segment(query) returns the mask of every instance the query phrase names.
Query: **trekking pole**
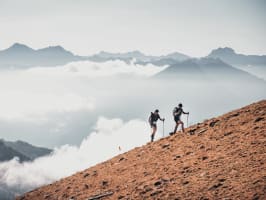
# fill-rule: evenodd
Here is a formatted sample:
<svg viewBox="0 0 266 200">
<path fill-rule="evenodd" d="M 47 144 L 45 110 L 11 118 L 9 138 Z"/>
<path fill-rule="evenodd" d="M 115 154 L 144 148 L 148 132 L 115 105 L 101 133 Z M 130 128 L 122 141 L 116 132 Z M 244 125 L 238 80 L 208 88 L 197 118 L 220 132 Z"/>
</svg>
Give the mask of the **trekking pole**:
<svg viewBox="0 0 266 200">
<path fill-rule="evenodd" d="M 189 125 L 189 123 L 188 125 L 189 119 L 188 121 L 189 115 L 188 113 L 187 118 L 187 129 Z"/>
<path fill-rule="evenodd" d="M 163 138 L 164 136 L 164 120 L 163 122 Z"/>
</svg>

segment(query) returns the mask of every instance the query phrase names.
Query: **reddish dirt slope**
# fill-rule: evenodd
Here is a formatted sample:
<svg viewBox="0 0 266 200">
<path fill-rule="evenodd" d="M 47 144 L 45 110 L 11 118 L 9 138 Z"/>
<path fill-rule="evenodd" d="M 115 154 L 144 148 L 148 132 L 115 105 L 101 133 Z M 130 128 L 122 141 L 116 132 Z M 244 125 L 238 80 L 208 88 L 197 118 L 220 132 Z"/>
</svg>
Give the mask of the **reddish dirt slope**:
<svg viewBox="0 0 266 200">
<path fill-rule="evenodd" d="M 187 199 L 221 199 L 225 200 L 234 199 L 266 199 L 266 100 L 264 100 L 216 118 L 210 119 L 186 129 L 187 133 L 191 133 L 194 135 L 184 134 L 180 133 L 160 140 L 132 150 L 128 152 L 115 157 L 105 162 L 46 186 L 40 188 L 25 194 L 17 199 L 32 200 L 79 199 L 83 200 L 88 199 Z"/>
</svg>

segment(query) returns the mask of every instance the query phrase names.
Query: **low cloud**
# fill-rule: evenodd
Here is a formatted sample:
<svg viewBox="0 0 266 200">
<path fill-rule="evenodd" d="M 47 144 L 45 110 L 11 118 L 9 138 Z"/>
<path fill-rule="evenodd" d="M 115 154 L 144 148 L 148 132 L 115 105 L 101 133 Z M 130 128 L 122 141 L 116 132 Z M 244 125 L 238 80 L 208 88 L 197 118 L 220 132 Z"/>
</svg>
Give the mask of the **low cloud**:
<svg viewBox="0 0 266 200">
<path fill-rule="evenodd" d="M 149 128 L 146 122 L 139 120 L 132 120 L 125 122 L 120 119 L 108 119 L 100 116 L 95 126 L 95 131 L 89 134 L 82 142 L 79 147 L 68 145 L 61 146 L 60 148 L 55 149 L 51 155 L 39 158 L 31 162 L 27 162 L 21 163 L 16 159 L 6 162 L 0 163 L 0 185 L 4 185 L 11 191 L 17 191 L 24 192 L 45 184 L 47 184 L 59 179 L 70 175 L 78 171 L 85 169 L 89 167 L 135 147 L 145 144 L 149 139 Z M 122 150 L 118 150 L 120 146 Z"/>
<path fill-rule="evenodd" d="M 147 66 L 136 64 L 132 61 L 131 63 L 127 63 L 117 60 L 100 63 L 87 61 L 73 62 L 63 66 L 51 67 L 36 67 L 25 70 L 14 70 L 1 72 L 0 77 L 0 111 L 0 120 L 16 120 L 27 121 L 31 120 L 38 121 L 48 120 L 50 114 L 54 114 L 67 112 L 90 111 L 96 107 L 97 98 L 95 99 L 96 94 L 100 93 L 99 89 L 97 90 L 95 86 L 104 85 L 104 80 L 100 79 L 102 78 L 106 79 L 118 76 L 134 75 L 138 77 L 143 76 L 151 76 L 166 68 L 164 67 L 159 67 L 149 64 Z"/>
<path fill-rule="evenodd" d="M 80 96 L 80 95 L 68 93 L 63 94 L 49 93 L 42 93 L 26 91 L 9 91 L 5 92 L 1 92 L 0 95 L 1 102 L 0 105 L 0 119 L 11 120 L 45 120 L 47 115 L 51 113 L 73 112 L 81 110 L 91 110 L 94 108 L 93 99 Z"/>
<path fill-rule="evenodd" d="M 137 64 L 133 60 L 129 63 L 119 60 L 115 60 L 113 61 L 100 62 L 84 61 L 79 61 L 70 63 L 63 66 L 53 67 L 48 68 L 46 67 L 37 67 L 29 69 L 28 72 L 34 74 L 39 74 L 51 76 L 64 77 L 81 77 L 94 78 L 109 77 L 125 75 L 145 76 L 146 77 L 152 76 L 161 71 L 165 69 L 167 66 L 160 67 L 152 64 L 143 65 Z"/>
</svg>

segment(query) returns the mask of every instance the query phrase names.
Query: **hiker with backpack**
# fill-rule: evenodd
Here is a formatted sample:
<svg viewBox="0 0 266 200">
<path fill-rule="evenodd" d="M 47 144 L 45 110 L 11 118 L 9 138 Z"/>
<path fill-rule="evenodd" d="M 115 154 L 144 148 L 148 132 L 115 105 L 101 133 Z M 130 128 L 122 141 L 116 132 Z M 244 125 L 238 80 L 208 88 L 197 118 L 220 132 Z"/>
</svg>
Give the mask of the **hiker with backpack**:
<svg viewBox="0 0 266 200">
<path fill-rule="evenodd" d="M 156 108 L 155 112 L 151 112 L 151 114 L 149 118 L 149 123 L 152 129 L 151 138 L 151 142 L 155 141 L 154 140 L 154 137 L 157 130 L 157 122 L 159 118 L 162 121 L 166 120 L 165 119 L 160 117 L 159 112 L 158 108 L 157 110 Z"/>
<path fill-rule="evenodd" d="M 175 131 L 169 134 L 171 135 L 175 134 L 177 130 L 179 125 L 181 124 L 182 132 L 185 132 L 184 127 L 184 123 L 181 119 L 181 115 L 184 114 L 190 115 L 189 114 L 189 112 L 184 112 L 182 107 L 184 106 L 180 103 L 177 108 L 176 106 L 173 111 L 174 120 L 176 124 L 174 130 Z"/>
</svg>

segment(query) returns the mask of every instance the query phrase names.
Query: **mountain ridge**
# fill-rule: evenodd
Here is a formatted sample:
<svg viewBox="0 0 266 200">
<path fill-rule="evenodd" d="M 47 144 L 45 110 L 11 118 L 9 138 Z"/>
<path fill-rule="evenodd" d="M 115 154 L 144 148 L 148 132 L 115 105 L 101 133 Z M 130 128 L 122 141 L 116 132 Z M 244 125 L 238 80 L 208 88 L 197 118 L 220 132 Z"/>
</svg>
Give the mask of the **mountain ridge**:
<svg viewBox="0 0 266 200">
<path fill-rule="evenodd" d="M 30 159 L 30 158 L 21 153 L 10 147 L 6 145 L 4 141 L 0 140 L 0 162 L 8 161 L 16 157 L 19 158 L 20 162 L 29 161 Z"/>
<path fill-rule="evenodd" d="M 0 151 L 0 162 L 3 161 L 7 161 L 13 159 L 14 157 L 18 157 L 19 158 L 21 162 L 34 160 L 35 159 L 39 157 L 47 155 L 51 153 L 53 151 L 47 148 L 34 146 L 26 142 L 18 140 L 19 141 L 12 142 L 1 139 L 0 138 L 0 143 L 2 147 L 2 151 Z"/>
<path fill-rule="evenodd" d="M 15 199 L 19 200 L 36 199 L 73 199 L 77 200 L 82 199 L 189 199 L 266 199 L 265 189 L 266 185 L 266 158 L 265 154 L 266 122 L 266 100 L 257 102 L 217 117 L 206 120 L 201 123 L 196 124 L 186 129 L 186 134 L 179 133 L 133 149 L 128 152 L 121 154 L 87 169 L 43 187 L 38 188 L 23 195 Z"/>
<path fill-rule="evenodd" d="M 176 79 L 199 80 L 203 80 L 201 81 L 210 80 L 216 80 L 214 81 L 224 80 L 239 81 L 237 80 L 245 81 L 250 80 L 248 81 L 256 82 L 261 84 L 265 84 L 266 82 L 256 76 L 245 71 L 241 69 L 236 68 L 229 64 L 228 64 L 219 58 L 205 57 L 196 60 L 196 58 L 174 63 L 164 70 L 160 72 L 153 77 L 156 79 Z"/>
<path fill-rule="evenodd" d="M 259 65 L 266 66 L 266 55 L 248 55 L 240 54 L 236 53 L 233 49 L 229 47 L 225 47 L 223 48 L 219 47 L 219 48 L 212 50 L 210 54 L 206 57 L 218 58 L 229 64 L 234 65 Z"/>
<path fill-rule="evenodd" d="M 161 59 L 172 59 L 177 61 L 181 61 L 190 58 L 190 57 L 184 54 L 176 52 L 161 56 L 155 56 L 147 55 L 137 50 L 127 52 L 123 53 L 113 53 L 102 51 L 96 54 L 89 56 L 83 56 L 75 55 L 71 52 L 65 49 L 59 45 L 46 47 L 38 49 L 34 49 L 24 44 L 19 43 L 15 43 L 7 49 L 0 50 L 0 69 L 7 68 L 27 68 L 37 66 L 53 66 L 62 65 L 66 64 L 70 62 L 87 60 L 97 62 L 105 62 L 109 60 L 121 60 L 127 63 L 129 63 L 132 59 L 136 59 L 137 62 L 146 62 L 157 61 Z"/>
</svg>

